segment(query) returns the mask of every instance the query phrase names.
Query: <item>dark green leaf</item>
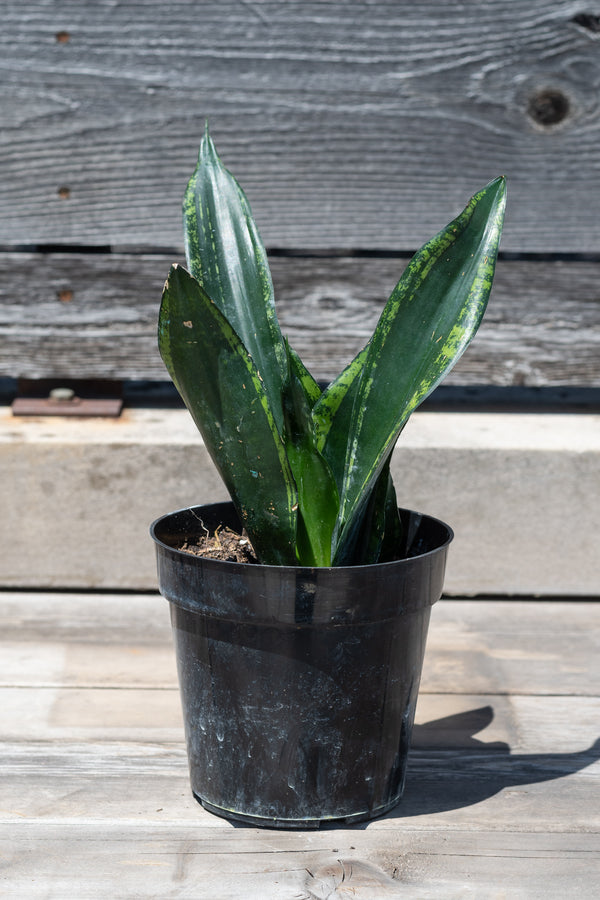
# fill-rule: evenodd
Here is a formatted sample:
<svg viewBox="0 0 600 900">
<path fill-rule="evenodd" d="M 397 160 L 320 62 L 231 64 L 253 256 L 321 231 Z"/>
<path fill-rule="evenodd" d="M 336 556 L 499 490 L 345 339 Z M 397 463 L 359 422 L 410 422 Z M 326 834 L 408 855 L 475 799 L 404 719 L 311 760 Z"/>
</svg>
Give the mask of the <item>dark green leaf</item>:
<svg viewBox="0 0 600 900">
<path fill-rule="evenodd" d="M 263 381 L 278 428 L 282 428 L 282 412 L 280 402 L 280 390 L 287 368 L 285 349 L 275 311 L 272 282 L 266 253 L 254 221 L 247 198 L 236 180 L 220 161 L 207 129 L 200 147 L 197 167 L 187 187 L 183 204 L 184 235 L 189 270 L 227 319 L 253 359 Z"/>
<path fill-rule="evenodd" d="M 408 417 L 452 368 L 477 330 L 484 313 L 491 287 L 502 226 L 505 202 L 505 178 L 498 178 L 473 197 L 463 212 L 417 253 L 403 274 L 384 310 L 369 345 L 353 407 L 349 430 L 346 413 L 338 425 L 348 436 L 344 467 L 344 479 L 340 492 L 342 528 L 339 539 L 342 544 L 355 515 L 360 515 Z M 337 416 L 333 418 L 327 438 L 328 442 L 339 445 Z"/>
<path fill-rule="evenodd" d="M 289 363 L 292 371 L 299 380 L 304 390 L 307 402 L 312 409 L 321 396 L 322 391 L 318 384 L 305 366 L 298 354 L 293 349 L 286 340 L 285 342 Z"/>
<path fill-rule="evenodd" d="M 395 490 L 390 470 L 390 459 L 385 463 L 367 501 L 362 508 L 360 515 L 354 515 L 351 528 L 347 530 L 344 542 L 337 547 L 334 565 L 362 565 L 390 561 L 397 558 L 401 550 L 402 525 L 399 514 Z"/>
<path fill-rule="evenodd" d="M 309 566 L 330 566 L 332 559 L 332 541 L 339 508 L 339 501 L 337 487 L 329 466 L 317 448 L 313 433 L 311 406 L 301 379 L 303 367 L 297 368 L 290 354 L 290 365 L 284 391 L 284 417 L 285 421 L 284 440 L 287 454 L 298 491 L 299 507 L 299 517 L 297 539 L 298 564 Z"/>
<path fill-rule="evenodd" d="M 267 564 L 296 564 L 295 546 L 298 499 L 294 481 L 265 388 L 255 365 L 235 331 L 197 281 L 180 267 L 173 266 L 165 286 L 159 320 L 159 348 L 167 369 L 193 417 L 244 523 L 260 561 Z"/>
<path fill-rule="evenodd" d="M 312 413 L 317 445 L 327 458 L 341 487 L 346 451 L 348 432 L 352 418 L 352 411 L 368 350 L 368 344 L 325 390 L 315 404 Z M 334 419 L 336 424 L 335 430 L 331 428 Z"/>
</svg>

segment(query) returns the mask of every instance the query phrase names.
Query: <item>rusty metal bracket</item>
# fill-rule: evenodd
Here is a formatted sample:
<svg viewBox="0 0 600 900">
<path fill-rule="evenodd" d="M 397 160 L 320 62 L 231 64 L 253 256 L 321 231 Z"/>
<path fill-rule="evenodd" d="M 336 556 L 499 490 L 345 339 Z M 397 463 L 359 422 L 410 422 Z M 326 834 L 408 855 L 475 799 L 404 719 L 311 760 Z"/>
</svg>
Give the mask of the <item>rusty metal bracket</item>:
<svg viewBox="0 0 600 900">
<path fill-rule="evenodd" d="M 120 382 L 103 381 L 43 380 L 22 379 L 18 383 L 18 394 L 11 405 L 13 416 L 58 416 L 81 417 L 119 417 L 123 406 L 122 387 Z"/>
</svg>

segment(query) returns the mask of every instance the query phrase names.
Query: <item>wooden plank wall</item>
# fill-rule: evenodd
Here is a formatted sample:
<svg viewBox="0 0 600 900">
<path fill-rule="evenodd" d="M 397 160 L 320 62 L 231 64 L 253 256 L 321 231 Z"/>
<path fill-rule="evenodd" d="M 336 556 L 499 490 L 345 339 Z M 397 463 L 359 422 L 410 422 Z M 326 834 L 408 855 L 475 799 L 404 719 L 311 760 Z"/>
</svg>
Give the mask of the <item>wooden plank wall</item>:
<svg viewBox="0 0 600 900">
<path fill-rule="evenodd" d="M 331 378 L 364 341 L 411 251 L 451 219 L 475 190 L 500 173 L 508 175 L 509 206 L 496 287 L 481 335 L 451 376 L 455 384 L 600 386 L 600 116 L 600 5 L 596 2 L 552 2 L 509 0 L 454 2 L 211 2 L 147 0 L 32 0 L 28 3 L 5 0 L 0 38 L 0 376 L 52 377 L 164 378 L 153 335 L 160 290 L 170 262 L 182 258 L 180 201 L 207 117 L 221 156 L 244 184 L 272 260 L 283 323 L 292 340 L 319 378 Z"/>
</svg>

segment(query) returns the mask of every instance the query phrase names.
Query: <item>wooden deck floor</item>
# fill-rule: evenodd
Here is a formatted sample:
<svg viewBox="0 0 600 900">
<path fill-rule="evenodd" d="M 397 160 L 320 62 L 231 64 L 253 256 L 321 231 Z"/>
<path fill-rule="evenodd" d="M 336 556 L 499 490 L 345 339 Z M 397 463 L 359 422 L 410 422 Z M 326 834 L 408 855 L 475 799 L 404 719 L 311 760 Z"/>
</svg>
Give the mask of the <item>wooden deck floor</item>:
<svg viewBox="0 0 600 900">
<path fill-rule="evenodd" d="M 237 827 L 202 810 L 190 793 L 166 601 L 154 595 L 0 593 L 0 897 L 37 898 L 206 898 L 210 900 L 383 900 L 387 898 L 596 898 L 600 893 L 600 719 L 599 648 L 600 602 L 444 600 L 434 607 L 405 798 L 392 813 L 367 825 L 310 832 L 286 832 Z"/>
</svg>

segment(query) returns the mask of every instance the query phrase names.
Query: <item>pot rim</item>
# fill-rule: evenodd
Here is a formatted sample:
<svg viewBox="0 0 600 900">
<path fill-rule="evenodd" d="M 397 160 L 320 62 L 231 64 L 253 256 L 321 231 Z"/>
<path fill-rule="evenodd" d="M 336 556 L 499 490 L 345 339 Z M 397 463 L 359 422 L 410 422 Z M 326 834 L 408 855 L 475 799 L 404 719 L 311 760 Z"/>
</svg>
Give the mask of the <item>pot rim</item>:
<svg viewBox="0 0 600 900">
<path fill-rule="evenodd" d="M 407 508 L 399 507 L 400 511 L 436 524 L 447 532 L 446 539 L 431 549 L 424 552 L 390 561 L 349 566 L 329 566 L 317 567 L 278 565 L 259 563 L 246 563 L 215 559 L 211 557 L 198 556 L 165 543 L 157 534 L 157 530 L 164 521 L 173 517 L 209 507 L 222 507 L 226 505 L 236 511 L 232 501 L 217 502 L 184 507 L 159 516 L 151 524 L 149 530 L 151 538 L 158 546 L 171 553 L 186 560 L 197 560 L 203 564 L 228 569 L 232 572 L 261 568 L 268 570 L 276 570 L 282 573 L 289 572 L 300 576 L 304 573 L 325 572 L 339 572 L 356 570 L 365 571 L 396 566 L 437 553 L 448 547 L 454 538 L 454 531 L 446 522 L 434 516 Z"/>
</svg>

